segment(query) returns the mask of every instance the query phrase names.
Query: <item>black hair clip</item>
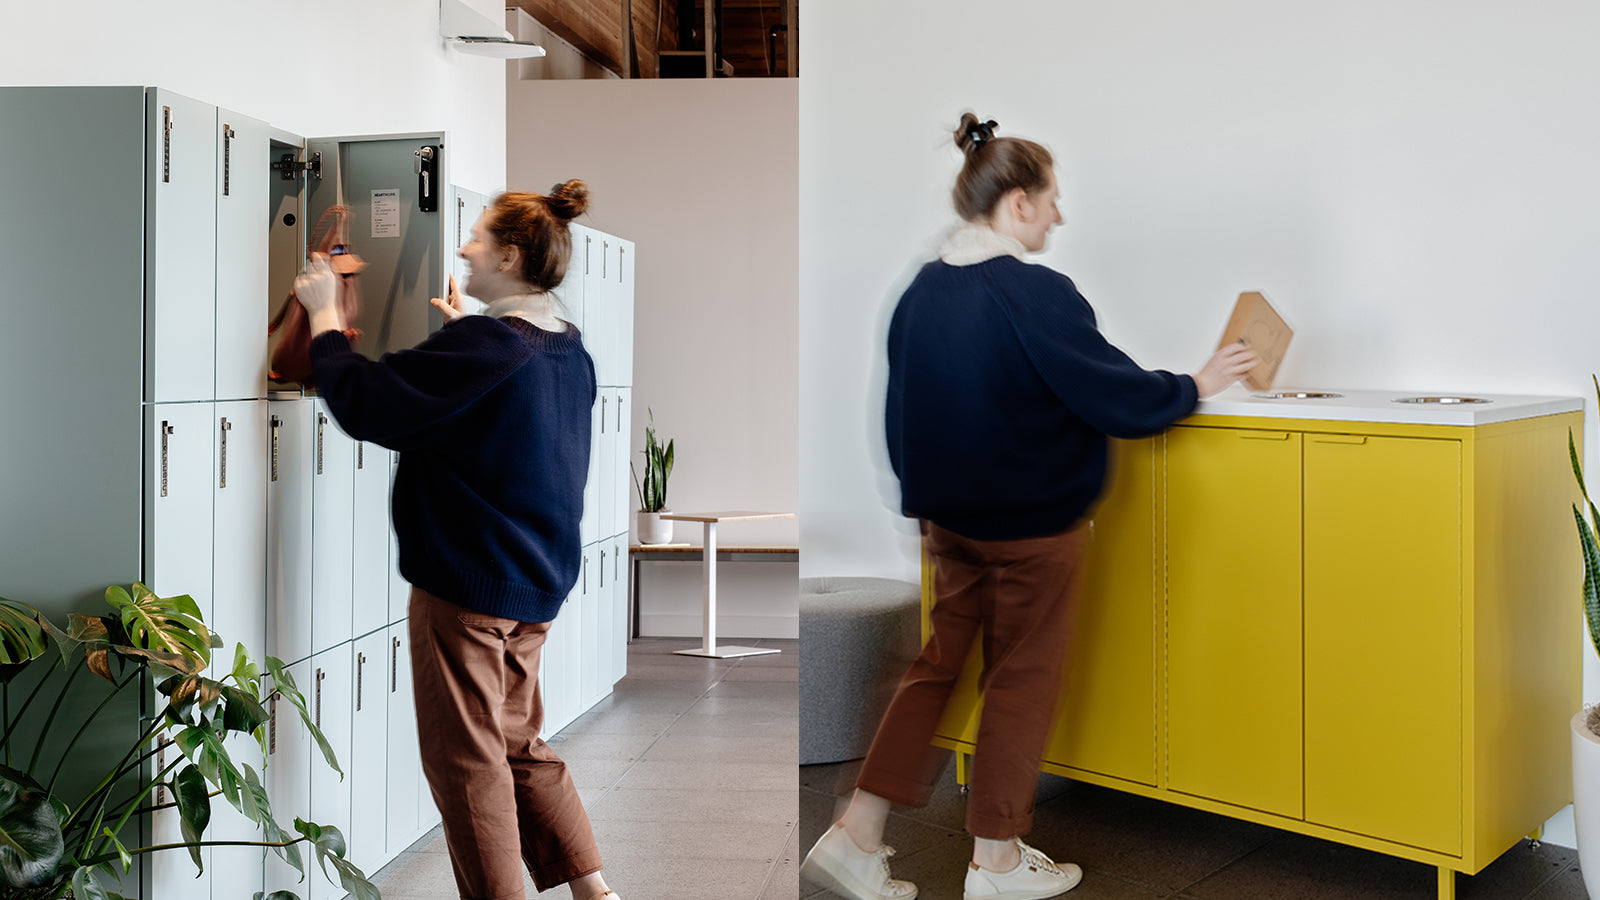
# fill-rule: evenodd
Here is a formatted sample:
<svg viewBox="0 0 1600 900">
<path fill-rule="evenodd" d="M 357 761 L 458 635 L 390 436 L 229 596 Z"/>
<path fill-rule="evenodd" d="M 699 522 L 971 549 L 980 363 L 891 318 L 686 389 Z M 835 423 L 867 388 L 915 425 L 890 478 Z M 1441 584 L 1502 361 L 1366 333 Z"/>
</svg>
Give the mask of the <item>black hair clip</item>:
<svg viewBox="0 0 1600 900">
<path fill-rule="evenodd" d="M 994 138 L 994 131 L 998 124 L 994 119 L 985 122 L 969 125 L 969 136 L 975 149 L 984 143 Z"/>
</svg>

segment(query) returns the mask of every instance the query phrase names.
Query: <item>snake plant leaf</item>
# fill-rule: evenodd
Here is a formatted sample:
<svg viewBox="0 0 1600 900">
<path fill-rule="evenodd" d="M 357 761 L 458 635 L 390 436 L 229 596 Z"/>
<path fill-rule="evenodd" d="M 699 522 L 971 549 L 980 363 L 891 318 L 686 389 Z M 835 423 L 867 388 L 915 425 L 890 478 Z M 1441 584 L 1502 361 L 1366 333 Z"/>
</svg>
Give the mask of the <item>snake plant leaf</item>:
<svg viewBox="0 0 1600 900">
<path fill-rule="evenodd" d="M 192 597 L 185 595 L 161 598 L 140 582 L 132 585 L 132 597 L 118 587 L 107 589 L 106 599 L 118 612 L 120 621 L 127 634 L 129 647 L 181 657 L 188 664 L 171 666 L 179 671 L 189 673 L 202 671 L 209 664 L 211 641 L 210 632 L 202 621 L 202 614 Z"/>
<path fill-rule="evenodd" d="M 43 655 L 47 648 L 45 633 L 38 611 L 26 604 L 0 597 L 0 664 L 9 667 L 30 661 Z M 8 677 L 0 673 L 0 681 L 9 681 Z"/>
<path fill-rule="evenodd" d="M 181 769 L 174 783 L 174 793 L 180 818 L 180 829 L 198 873 L 203 873 L 203 861 L 199 844 L 209 823 L 211 814 L 208 783 L 197 767 L 192 763 Z"/>
<path fill-rule="evenodd" d="M 48 794 L 27 776 L 8 768 L 0 771 L 0 885 L 18 888 L 44 887 L 54 880 L 66 849 L 59 819 Z"/>
<path fill-rule="evenodd" d="M 1574 503 L 1573 510 L 1580 538 L 1584 563 L 1584 576 L 1582 600 L 1591 641 L 1600 653 L 1600 544 L 1597 540 L 1595 532 L 1584 518 L 1581 510 Z"/>
<path fill-rule="evenodd" d="M 335 752 L 309 712 L 305 699 L 286 670 L 281 660 L 268 656 L 267 661 L 268 669 L 273 678 L 274 691 L 282 695 L 293 704 L 329 766 L 343 778 L 344 774 L 338 763 Z"/>
<path fill-rule="evenodd" d="M 104 888 L 93 874 L 93 867 L 81 867 L 74 872 L 71 882 L 73 890 L 73 895 L 76 900 L 127 900 L 123 896 Z"/>
<path fill-rule="evenodd" d="M 1584 480 L 1572 430 L 1569 427 L 1569 454 L 1574 472 L 1580 491 L 1584 496 L 1588 509 L 1591 521 L 1596 529 L 1600 529 L 1600 512 L 1589 498 L 1587 489 Z"/>
</svg>

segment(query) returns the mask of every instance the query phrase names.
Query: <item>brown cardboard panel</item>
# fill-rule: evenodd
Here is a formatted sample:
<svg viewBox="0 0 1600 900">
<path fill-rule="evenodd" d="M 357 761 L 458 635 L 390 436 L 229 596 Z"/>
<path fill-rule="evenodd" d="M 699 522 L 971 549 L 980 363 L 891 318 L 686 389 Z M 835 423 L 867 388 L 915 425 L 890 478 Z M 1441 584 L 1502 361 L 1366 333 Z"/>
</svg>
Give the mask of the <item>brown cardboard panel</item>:
<svg viewBox="0 0 1600 900">
<path fill-rule="evenodd" d="M 1240 294 L 1217 348 L 1236 341 L 1243 343 L 1256 353 L 1260 360 L 1259 365 L 1246 376 L 1245 383 L 1254 390 L 1267 390 L 1271 387 L 1294 332 L 1260 292 L 1245 292 Z"/>
</svg>

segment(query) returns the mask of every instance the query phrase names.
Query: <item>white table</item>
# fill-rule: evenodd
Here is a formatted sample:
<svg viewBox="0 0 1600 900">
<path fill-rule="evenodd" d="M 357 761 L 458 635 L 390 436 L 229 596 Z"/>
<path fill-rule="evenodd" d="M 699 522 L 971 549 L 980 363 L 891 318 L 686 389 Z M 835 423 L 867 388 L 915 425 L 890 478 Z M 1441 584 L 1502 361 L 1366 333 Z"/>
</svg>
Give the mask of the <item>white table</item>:
<svg viewBox="0 0 1600 900">
<path fill-rule="evenodd" d="M 698 513 L 662 513 L 663 520 L 701 522 L 704 530 L 703 563 L 704 582 L 703 645 L 699 648 L 674 651 L 681 655 L 716 658 L 731 658 L 781 652 L 776 649 L 726 645 L 718 646 L 716 639 L 716 564 L 717 560 L 716 528 L 719 523 L 795 518 L 794 513 L 735 510 Z"/>
</svg>

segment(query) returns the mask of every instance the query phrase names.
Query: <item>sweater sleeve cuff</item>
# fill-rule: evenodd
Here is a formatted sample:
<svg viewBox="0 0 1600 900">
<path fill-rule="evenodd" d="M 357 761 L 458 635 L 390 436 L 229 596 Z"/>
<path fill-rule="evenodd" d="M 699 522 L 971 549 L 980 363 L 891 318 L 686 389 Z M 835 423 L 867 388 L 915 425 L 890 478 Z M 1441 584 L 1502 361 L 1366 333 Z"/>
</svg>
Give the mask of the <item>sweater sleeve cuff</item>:
<svg viewBox="0 0 1600 900">
<path fill-rule="evenodd" d="M 310 356 L 313 361 L 326 356 L 338 353 L 350 352 L 352 348 L 348 338 L 343 332 L 336 330 L 327 330 L 313 337 L 310 346 Z"/>
</svg>

